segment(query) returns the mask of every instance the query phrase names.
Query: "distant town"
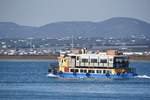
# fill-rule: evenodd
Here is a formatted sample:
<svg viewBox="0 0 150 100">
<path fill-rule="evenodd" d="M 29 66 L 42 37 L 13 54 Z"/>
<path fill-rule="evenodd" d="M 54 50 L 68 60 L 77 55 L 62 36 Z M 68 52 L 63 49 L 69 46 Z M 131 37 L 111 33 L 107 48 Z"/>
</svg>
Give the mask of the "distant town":
<svg viewBox="0 0 150 100">
<path fill-rule="evenodd" d="M 99 37 L 93 37 L 89 38 L 83 37 L 71 37 L 53 38 L 43 38 L 39 39 L 30 37 L 31 38 L 22 39 L 18 39 L 14 38 L 10 39 L 0 39 L 0 55 L 59 55 L 59 51 L 62 50 L 66 50 L 72 48 L 87 48 L 90 50 L 96 51 L 97 50 L 103 51 L 107 49 L 116 49 L 124 52 L 124 54 L 129 55 L 150 55 L 150 38 L 143 35 L 137 34 L 139 35 L 132 35 L 131 37 L 127 38 L 119 38 L 111 37 L 107 38 Z"/>
</svg>

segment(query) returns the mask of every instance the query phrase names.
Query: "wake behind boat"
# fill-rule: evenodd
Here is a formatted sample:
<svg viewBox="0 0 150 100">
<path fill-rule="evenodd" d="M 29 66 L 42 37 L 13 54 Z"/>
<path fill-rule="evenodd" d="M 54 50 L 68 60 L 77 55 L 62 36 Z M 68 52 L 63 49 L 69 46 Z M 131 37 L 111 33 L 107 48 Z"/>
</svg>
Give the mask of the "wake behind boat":
<svg viewBox="0 0 150 100">
<path fill-rule="evenodd" d="M 137 75 L 134 68 L 129 67 L 129 61 L 128 56 L 124 55 L 120 52 L 116 50 L 109 50 L 105 52 L 91 52 L 86 50 L 88 49 L 84 49 L 78 50 L 80 49 L 75 49 L 70 52 L 64 52 L 60 54 L 60 57 L 58 57 L 59 66 L 57 67 L 50 67 L 48 71 L 51 75 L 52 73 L 51 77 L 56 76 L 60 78 L 66 78 L 70 79 L 79 78 L 99 78 L 106 79 L 104 78 L 114 79 L 133 78 Z"/>
</svg>

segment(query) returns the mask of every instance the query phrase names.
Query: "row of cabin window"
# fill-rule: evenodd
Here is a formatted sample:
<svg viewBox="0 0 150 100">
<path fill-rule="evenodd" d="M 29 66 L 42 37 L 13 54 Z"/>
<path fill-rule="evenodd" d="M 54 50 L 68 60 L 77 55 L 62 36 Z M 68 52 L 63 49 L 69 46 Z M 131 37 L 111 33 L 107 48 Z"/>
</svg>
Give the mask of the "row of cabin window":
<svg viewBox="0 0 150 100">
<path fill-rule="evenodd" d="M 107 59 L 100 59 L 99 63 L 100 62 L 101 63 L 107 63 L 108 62 Z M 97 61 L 97 59 L 91 59 L 90 62 L 93 63 L 98 63 L 98 59 Z M 86 63 L 90 61 L 87 59 L 84 59 L 80 60 L 84 63 Z M 112 61 L 112 59 L 108 59 L 111 61 Z"/>
<path fill-rule="evenodd" d="M 87 73 L 91 73 L 104 74 L 108 73 L 111 74 L 112 73 L 111 70 L 92 70 L 80 69 L 80 72 L 79 69 L 70 69 L 70 72 L 74 72 Z"/>
</svg>

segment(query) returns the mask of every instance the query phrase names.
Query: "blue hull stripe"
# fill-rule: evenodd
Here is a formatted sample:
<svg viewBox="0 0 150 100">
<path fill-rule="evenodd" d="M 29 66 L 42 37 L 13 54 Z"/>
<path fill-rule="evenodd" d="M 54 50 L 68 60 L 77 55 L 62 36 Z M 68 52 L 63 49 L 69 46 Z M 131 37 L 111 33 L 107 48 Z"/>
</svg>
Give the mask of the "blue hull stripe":
<svg viewBox="0 0 150 100">
<path fill-rule="evenodd" d="M 78 73 L 75 75 L 72 73 L 64 73 L 58 76 L 61 76 L 59 77 L 68 78 L 133 78 L 133 77 L 137 75 L 133 73 L 128 73 L 117 75 L 116 74 L 108 76 L 100 74 L 90 74 L 90 76 L 88 77 L 87 76 L 86 74 Z"/>
</svg>

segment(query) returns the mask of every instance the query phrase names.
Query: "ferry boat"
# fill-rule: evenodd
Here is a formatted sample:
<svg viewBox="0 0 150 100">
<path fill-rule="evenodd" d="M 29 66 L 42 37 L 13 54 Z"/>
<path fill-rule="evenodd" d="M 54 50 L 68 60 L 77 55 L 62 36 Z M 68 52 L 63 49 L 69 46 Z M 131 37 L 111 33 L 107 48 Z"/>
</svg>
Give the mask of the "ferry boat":
<svg viewBox="0 0 150 100">
<path fill-rule="evenodd" d="M 134 78 L 134 76 L 137 76 L 136 72 L 134 68 L 129 67 L 129 61 L 128 56 L 124 55 L 120 52 L 116 50 L 108 50 L 105 52 L 91 52 L 86 50 L 88 49 L 80 49 L 82 50 L 75 49 L 77 50 L 72 50 L 72 52 L 68 52 L 61 53 L 58 59 L 59 64 L 58 67 L 50 67 L 48 71 L 49 73 L 52 77 L 65 78 L 73 79 L 76 78 L 103 78 L 115 79 L 130 78 Z"/>
</svg>

